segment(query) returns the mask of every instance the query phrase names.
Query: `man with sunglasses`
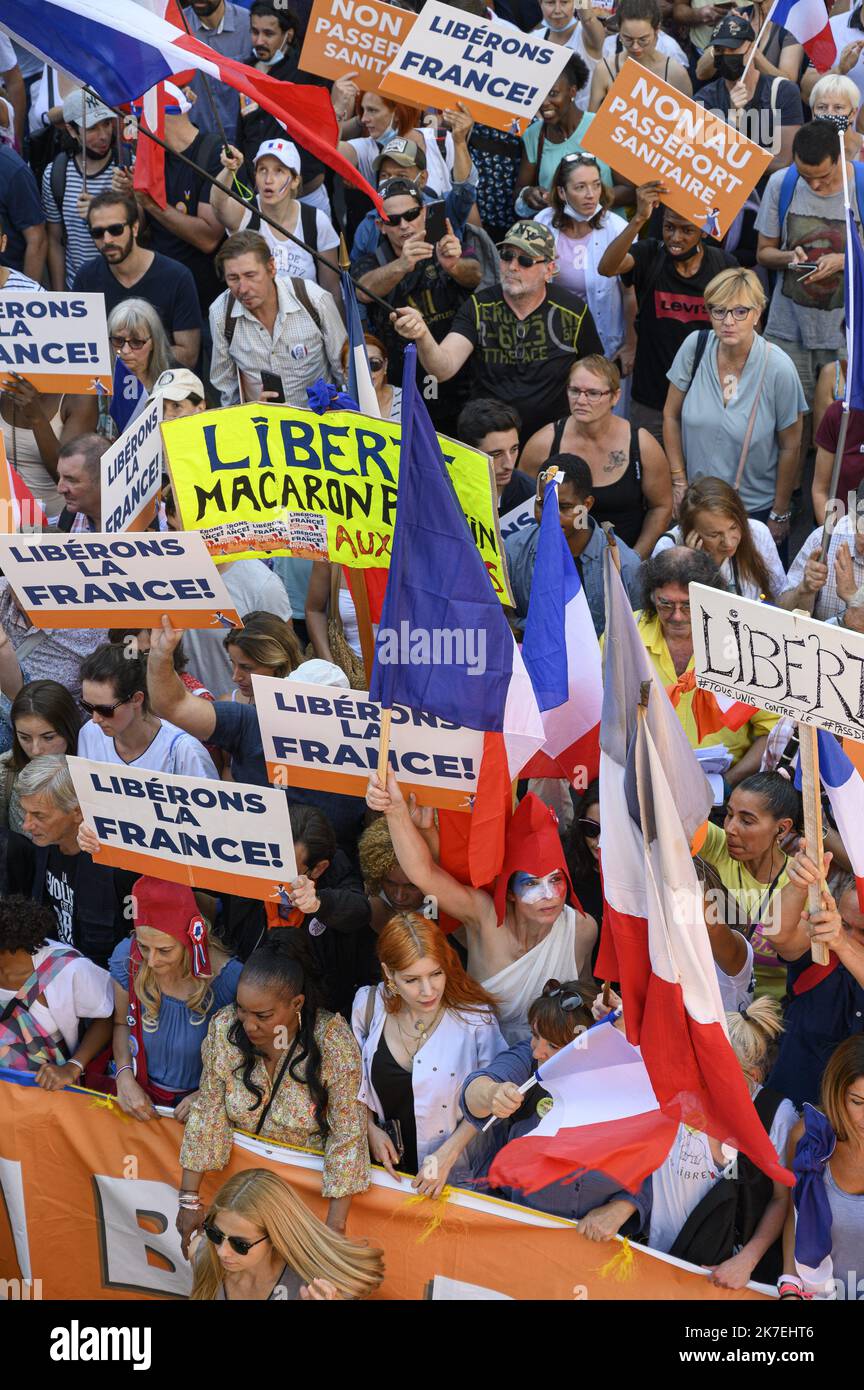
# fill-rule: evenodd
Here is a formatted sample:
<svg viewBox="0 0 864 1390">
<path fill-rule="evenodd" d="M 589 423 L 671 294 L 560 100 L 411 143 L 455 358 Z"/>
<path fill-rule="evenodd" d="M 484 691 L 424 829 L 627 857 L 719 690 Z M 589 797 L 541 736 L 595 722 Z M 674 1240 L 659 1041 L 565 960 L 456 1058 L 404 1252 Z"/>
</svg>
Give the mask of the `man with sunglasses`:
<svg viewBox="0 0 864 1390">
<path fill-rule="evenodd" d="M 397 310 L 408 308 L 422 310 L 434 340 L 441 341 L 449 331 L 455 314 L 481 279 L 480 266 L 471 253 L 470 231 L 465 249 L 446 221 L 447 233 L 433 245 L 426 237 L 427 206 L 419 189 L 404 177 L 389 179 L 380 189 L 385 217 L 376 219 L 382 237 L 376 251 L 360 259 L 353 268 L 361 286 L 384 299 Z M 451 433 L 468 393 L 467 373 L 460 373 L 446 391 L 428 399 L 428 408 L 437 430 Z M 394 379 L 400 380 L 404 345 L 385 314 L 372 302 L 367 311 L 372 330 L 385 341 Z"/>
<path fill-rule="evenodd" d="M 107 316 L 119 304 L 128 298 L 143 298 L 154 306 L 166 330 L 177 364 L 194 370 L 199 356 L 203 321 L 195 283 L 189 269 L 171 258 L 140 246 L 138 240 L 140 226 L 138 209 L 134 198 L 108 191 L 93 198 L 87 212 L 87 224 L 100 255 L 85 262 L 76 274 L 72 287 L 76 292 L 90 291 L 104 294 Z"/>
<path fill-rule="evenodd" d="M 392 317 L 398 334 L 417 343 L 419 359 L 426 371 L 440 382 L 448 382 L 471 359 L 474 394 L 509 400 L 521 414 L 523 442 L 539 429 L 568 413 L 566 386 L 570 367 L 577 358 L 604 351 L 588 306 L 573 293 L 549 285 L 556 272 L 555 238 L 551 230 L 533 221 L 517 221 L 498 248 L 501 262 L 501 285 L 475 292 L 454 317 L 452 331 L 438 344 L 419 310 L 404 308 Z"/>
</svg>

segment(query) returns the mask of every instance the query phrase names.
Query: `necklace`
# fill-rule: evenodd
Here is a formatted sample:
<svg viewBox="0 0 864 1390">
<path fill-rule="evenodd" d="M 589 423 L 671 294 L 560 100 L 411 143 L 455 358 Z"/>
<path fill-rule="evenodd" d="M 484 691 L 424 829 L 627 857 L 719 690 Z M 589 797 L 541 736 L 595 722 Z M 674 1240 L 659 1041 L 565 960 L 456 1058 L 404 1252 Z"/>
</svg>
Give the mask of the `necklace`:
<svg viewBox="0 0 864 1390">
<path fill-rule="evenodd" d="M 397 1029 L 413 1066 L 413 1062 L 416 1055 L 428 1039 L 440 1019 L 442 1011 L 439 1007 L 434 1018 L 427 1024 L 421 1021 L 414 1022 L 415 1032 L 419 1035 L 415 1041 L 410 1035 L 406 1035 L 403 1029 L 398 1014 L 396 1018 Z M 414 1042 L 413 1051 L 410 1045 Z"/>
</svg>

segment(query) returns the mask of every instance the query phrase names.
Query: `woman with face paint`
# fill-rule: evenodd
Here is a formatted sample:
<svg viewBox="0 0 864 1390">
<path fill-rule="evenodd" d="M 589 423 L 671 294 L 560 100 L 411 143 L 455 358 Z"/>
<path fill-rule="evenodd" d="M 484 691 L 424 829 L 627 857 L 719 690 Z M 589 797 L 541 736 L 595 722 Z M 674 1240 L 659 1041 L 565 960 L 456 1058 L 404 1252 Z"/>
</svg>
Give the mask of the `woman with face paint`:
<svg viewBox="0 0 864 1390">
<path fill-rule="evenodd" d="M 494 999 L 467 974 L 439 927 L 414 911 L 394 914 L 380 933 L 377 947 L 384 982 L 358 990 L 354 1003 L 351 1025 L 363 1056 L 363 1084 L 360 1095 L 368 1110 L 368 1132 L 371 1156 L 399 1181 L 396 1170 L 415 1175 L 412 1185 L 421 1195 L 438 1197 L 446 1184 L 466 1183 L 479 1165 L 483 1144 L 473 1143 L 477 1133 L 459 1110 L 459 1089 L 467 1073 L 483 1068 L 506 1046 L 496 1019 Z"/>
<path fill-rule="evenodd" d="M 488 1131 L 497 1152 L 507 1143 L 532 1132 L 551 1106 L 551 1098 L 539 1083 L 524 1092 L 519 1091 L 540 1065 L 595 1023 L 592 1008 L 599 987 L 580 979 L 561 983 L 554 978 L 547 981 L 528 1009 L 530 1037 L 513 1045 L 484 1068 L 470 1075 L 463 1084 L 461 1104 L 467 1120 L 481 1130 L 491 1115 L 499 1121 Z M 609 1240 L 624 1227 L 629 1235 L 638 1234 L 650 1211 L 650 1178 L 634 1195 L 600 1172 L 588 1171 L 573 1181 L 551 1183 L 533 1194 L 502 1188 L 495 1194 L 526 1206 L 575 1221 L 580 1233 L 596 1241 Z M 483 1171 L 491 1166 L 491 1157 Z"/>
<path fill-rule="evenodd" d="M 366 792 L 369 808 L 386 815 L 393 846 L 405 875 L 426 895 L 437 901 L 438 909 L 462 924 L 456 935 L 468 952 L 468 974 L 497 999 L 502 1032 L 509 1043 L 528 1037 L 527 1009 L 551 974 L 561 977 L 590 974 L 590 960 L 598 929 L 595 920 L 567 903 L 573 893 L 554 813 L 530 793 L 519 804 L 510 823 L 503 866 L 490 892 L 467 887 L 440 866 L 413 820 L 393 773 L 389 775 L 386 790 L 373 772 Z"/>
</svg>

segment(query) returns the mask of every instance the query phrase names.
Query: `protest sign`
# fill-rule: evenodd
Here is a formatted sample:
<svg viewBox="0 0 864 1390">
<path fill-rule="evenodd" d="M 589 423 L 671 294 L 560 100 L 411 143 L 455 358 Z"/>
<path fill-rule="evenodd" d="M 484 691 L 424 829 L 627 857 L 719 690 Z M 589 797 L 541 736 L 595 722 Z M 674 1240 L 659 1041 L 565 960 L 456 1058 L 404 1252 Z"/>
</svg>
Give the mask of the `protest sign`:
<svg viewBox="0 0 864 1390">
<path fill-rule="evenodd" d="M 428 0 L 378 88 L 383 95 L 420 107 L 454 107 L 457 101 L 463 102 L 475 119 L 494 128 L 521 133 L 531 121 L 572 53 L 570 48 L 545 41 L 541 36 L 524 34 L 514 28 L 471 15 L 435 0 Z"/>
<path fill-rule="evenodd" d="M 852 739 L 864 740 L 864 635 L 705 586 L 690 584 L 690 597 L 696 682 L 701 687 Z"/>
<path fill-rule="evenodd" d="M 534 497 L 529 497 L 499 519 L 499 527 L 502 543 L 506 543 L 513 535 L 529 526 L 536 524 L 535 511 L 535 501 Z"/>
<path fill-rule="evenodd" d="M 619 174 L 637 185 L 660 179 L 668 189 L 660 200 L 703 230 L 717 237 L 725 236 L 746 199 L 771 162 L 772 155 L 661 79 L 657 78 L 633 59 L 627 59 L 582 140 L 583 148 L 609 164 Z"/>
<path fill-rule="evenodd" d="M 7 459 L 3 437 L 0 433 L 0 533 L 41 532 L 48 528 L 48 522 L 41 507 L 27 487 L 20 475 Z"/>
<path fill-rule="evenodd" d="M 324 689 L 319 685 L 252 675 L 254 698 L 270 782 L 364 797 L 370 771 L 378 767 L 381 707 L 365 692 Z M 396 705 L 392 712 L 389 760 L 405 796 L 413 791 L 419 804 L 451 809 L 470 809 L 483 750 L 484 734 Z M 458 641 L 463 634 L 455 632 L 447 634 L 449 641 Z"/>
<path fill-rule="evenodd" d="M 97 628 L 158 626 L 161 615 L 167 614 L 175 628 L 228 628 L 242 625 L 223 581 L 198 533 L 150 533 L 122 538 L 108 533 L 86 533 L 68 536 L 0 536 L 0 569 L 11 585 L 20 606 L 36 628 Z"/>
<path fill-rule="evenodd" d="M 334 561 L 353 568 L 388 568 L 395 518 L 401 435 L 401 425 L 349 411 L 330 411 L 324 416 L 289 406 L 248 404 L 164 422 L 162 432 L 174 495 L 185 530 L 201 530 L 213 558 L 247 558 L 273 554 Z M 439 436 L 451 481 L 494 589 L 504 603 L 513 602 L 499 534 L 494 478 L 487 454 Z"/>
<path fill-rule="evenodd" d="M 152 400 L 103 456 L 101 462 L 102 475 L 101 481 L 102 527 L 105 533 L 145 530 L 153 518 L 156 498 L 161 485 L 162 469 L 162 443 L 160 429 L 163 412 L 163 399 L 161 395 Z"/>
<path fill-rule="evenodd" d="M 333 80 L 349 74 L 362 91 L 376 91 L 416 19 L 415 13 L 380 3 L 369 4 L 367 0 L 314 0 L 300 58 L 300 69 Z"/>
<path fill-rule="evenodd" d="M 101 843 L 97 862 L 216 892 L 276 901 L 297 875 L 288 803 L 285 794 L 277 789 L 149 771 L 69 756 L 68 764 L 85 824 L 93 828 Z"/>
<path fill-rule="evenodd" d="M 104 296 L 100 293 L 71 293 L 61 292 L 27 293 L 0 291 L 0 381 L 11 371 L 29 380 L 40 393 L 93 394 L 111 391 L 112 377 Z"/>
</svg>

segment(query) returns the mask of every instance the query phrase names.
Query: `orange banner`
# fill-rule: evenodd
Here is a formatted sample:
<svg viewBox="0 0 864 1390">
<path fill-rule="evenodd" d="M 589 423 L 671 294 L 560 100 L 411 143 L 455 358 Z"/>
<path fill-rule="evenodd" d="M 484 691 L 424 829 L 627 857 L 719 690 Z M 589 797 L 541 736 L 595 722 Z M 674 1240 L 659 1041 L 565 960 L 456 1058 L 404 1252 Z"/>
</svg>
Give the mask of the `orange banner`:
<svg viewBox="0 0 864 1390">
<path fill-rule="evenodd" d="M 48 1092 L 0 1078 L 0 1296 L 66 1300 L 185 1298 L 191 1287 L 191 1270 L 182 1256 L 175 1227 L 181 1126 L 168 1117 L 141 1124 L 122 1115 L 115 1103 L 83 1091 Z M 575 1301 L 704 1299 L 730 1302 L 763 1297 L 753 1289 L 734 1293 L 713 1287 L 701 1271 L 634 1246 L 630 1258 L 617 1241 L 595 1244 L 575 1232 L 571 1223 L 494 1199 L 457 1190 L 443 1204 L 413 1198 L 407 1182 L 402 1186 L 376 1168 L 372 1188 L 352 1202 L 347 1233 L 384 1248 L 387 1274 L 378 1297 L 391 1300 L 458 1299 L 469 1297 Z M 311 1209 L 324 1216 L 319 1156 L 237 1134 L 228 1168 L 206 1177 L 202 1191 L 207 1202 L 228 1176 L 251 1167 L 264 1167 L 287 1179 Z"/>
<path fill-rule="evenodd" d="M 380 3 L 369 4 L 367 0 L 314 0 L 300 58 L 300 69 L 333 80 L 350 75 L 362 91 L 376 91 L 417 17 L 415 13 Z"/>
</svg>

